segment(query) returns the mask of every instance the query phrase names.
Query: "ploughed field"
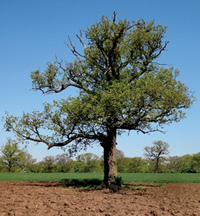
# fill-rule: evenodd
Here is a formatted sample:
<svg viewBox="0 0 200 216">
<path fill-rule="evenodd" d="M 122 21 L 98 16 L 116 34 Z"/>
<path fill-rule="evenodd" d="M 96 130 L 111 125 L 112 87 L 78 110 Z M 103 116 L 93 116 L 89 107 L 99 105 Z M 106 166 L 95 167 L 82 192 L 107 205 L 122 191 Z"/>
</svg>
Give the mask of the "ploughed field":
<svg viewBox="0 0 200 216">
<path fill-rule="evenodd" d="M 22 181 L 18 182 L 8 181 L 0 181 L 0 216 L 9 215 L 23 216 L 42 215 L 52 216 L 61 215 L 71 215 L 75 216 L 84 215 L 88 216 L 92 215 L 96 216 L 101 215 L 108 216 L 121 215 L 136 215 L 141 216 L 156 215 L 160 216 L 163 215 L 170 216 L 168 215 L 182 216 L 187 215 L 196 216 L 200 215 L 200 183 L 166 183 L 162 188 L 157 184 L 142 183 L 142 185 L 146 185 L 146 187 L 141 189 L 124 189 L 115 193 L 112 192 L 107 189 L 98 190 L 92 189 L 79 189 L 65 188 L 61 187 L 59 183 L 53 182 L 30 182 Z"/>
</svg>

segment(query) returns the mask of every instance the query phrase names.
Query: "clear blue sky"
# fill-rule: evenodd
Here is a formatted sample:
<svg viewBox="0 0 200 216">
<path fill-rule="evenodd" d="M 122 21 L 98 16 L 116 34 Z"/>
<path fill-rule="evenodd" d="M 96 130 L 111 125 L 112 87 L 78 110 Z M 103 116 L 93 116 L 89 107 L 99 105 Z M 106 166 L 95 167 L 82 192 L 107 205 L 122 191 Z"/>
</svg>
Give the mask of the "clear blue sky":
<svg viewBox="0 0 200 216">
<path fill-rule="evenodd" d="M 200 1 L 196 0 L 105 0 L 98 1 L 92 0 L 33 0 L 1 0 L 0 3 L 0 110 L 0 118 L 5 115 L 5 110 L 14 115 L 20 116 L 23 111 L 29 112 L 42 109 L 42 103 L 46 101 L 50 102 L 54 99 L 68 96 L 66 92 L 60 95 L 43 95 L 39 92 L 31 91 L 31 85 L 30 72 L 39 69 L 45 69 L 46 63 L 55 59 L 55 53 L 60 58 L 71 61 L 73 57 L 64 43 L 69 35 L 74 42 L 78 44 L 75 36 L 81 29 L 85 29 L 95 22 L 99 21 L 103 14 L 112 18 L 113 11 L 117 11 L 117 19 L 137 20 L 141 18 L 147 21 L 155 19 L 156 24 L 160 24 L 168 27 L 165 39 L 170 41 L 167 50 L 159 60 L 161 62 L 179 69 L 181 74 L 179 79 L 189 87 L 191 91 L 194 91 L 197 100 L 191 108 L 186 111 L 187 118 L 178 123 L 174 123 L 164 128 L 167 134 L 162 134 L 158 132 L 148 135 L 138 134 L 134 132 L 118 137 L 118 149 L 122 150 L 127 157 L 143 156 L 143 150 L 144 146 L 151 145 L 154 140 L 162 140 L 169 143 L 170 147 L 170 155 L 178 155 L 191 154 L 200 152 L 200 111 L 199 106 L 200 92 L 199 88 L 200 74 L 200 5 Z M 37 146 L 30 144 L 27 149 L 33 156 L 39 160 L 46 156 L 59 154 L 63 153 L 62 150 L 54 149 L 48 151 L 45 145 L 41 144 Z M 12 134 L 3 130 L 3 122 L 0 122 L 0 145 L 5 143 L 7 137 L 14 138 Z M 101 147 L 97 145 L 92 149 L 88 149 L 88 152 L 93 152 L 100 156 L 103 153 Z"/>
</svg>

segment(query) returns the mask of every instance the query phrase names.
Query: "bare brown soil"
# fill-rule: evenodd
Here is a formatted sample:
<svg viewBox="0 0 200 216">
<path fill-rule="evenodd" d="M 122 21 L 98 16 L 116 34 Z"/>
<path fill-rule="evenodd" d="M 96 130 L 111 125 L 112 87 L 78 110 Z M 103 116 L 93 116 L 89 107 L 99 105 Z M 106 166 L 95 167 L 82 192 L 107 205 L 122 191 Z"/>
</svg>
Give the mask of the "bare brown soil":
<svg viewBox="0 0 200 216">
<path fill-rule="evenodd" d="M 93 215 L 95 216 L 102 215 L 100 216 L 131 215 L 135 216 L 166 215 L 184 216 L 188 215 L 195 216 L 200 216 L 200 184 L 166 184 L 162 189 L 156 185 L 148 185 L 148 188 L 136 190 L 128 189 L 113 193 L 106 189 L 104 190 L 92 190 L 70 189 L 60 187 L 59 184 L 53 183 L 20 182 L 10 182 L 0 181 L 0 216 L 16 215 L 17 216 L 54 216 L 58 215 L 89 216 Z"/>
</svg>

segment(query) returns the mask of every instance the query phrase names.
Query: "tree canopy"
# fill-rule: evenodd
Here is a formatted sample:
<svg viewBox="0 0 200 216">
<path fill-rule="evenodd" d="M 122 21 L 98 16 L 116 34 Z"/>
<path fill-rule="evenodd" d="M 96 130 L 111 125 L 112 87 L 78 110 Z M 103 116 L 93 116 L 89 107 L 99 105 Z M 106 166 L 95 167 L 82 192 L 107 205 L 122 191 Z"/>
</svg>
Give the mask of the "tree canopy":
<svg viewBox="0 0 200 216">
<path fill-rule="evenodd" d="M 169 42 L 163 40 L 167 28 L 160 25 L 156 25 L 154 21 L 146 22 L 142 20 L 134 21 L 120 20 L 116 23 L 116 18 L 114 14 L 113 21 L 103 15 L 100 21 L 92 25 L 86 31 L 81 31 L 77 38 L 83 48 L 83 52 L 78 51 L 76 47 L 69 38 L 68 47 L 76 59 L 72 62 L 65 62 L 61 61 L 56 57 L 55 63 L 48 63 L 45 71 L 37 70 L 31 73 L 31 77 L 34 90 L 39 90 L 45 94 L 62 92 L 70 87 L 78 88 L 78 96 L 65 98 L 52 104 L 44 103 L 44 110 L 30 113 L 23 113 L 22 117 L 16 117 L 8 114 L 5 119 L 5 127 L 8 131 L 12 130 L 19 137 L 24 140 L 30 140 L 39 143 L 45 143 L 49 148 L 56 147 L 68 147 L 70 153 L 75 153 L 81 149 L 86 149 L 88 145 L 99 142 L 104 149 L 104 162 L 105 182 L 110 183 L 116 175 L 116 138 L 117 134 L 121 134 L 126 130 L 133 130 L 144 133 L 148 133 L 162 130 L 163 125 L 168 123 L 177 122 L 185 117 L 183 109 L 190 107 L 193 101 L 192 96 L 185 85 L 176 79 L 180 71 L 171 68 L 163 67 L 157 61 L 158 57 L 165 51 Z"/>
<path fill-rule="evenodd" d="M 18 143 L 14 140 L 10 140 L 12 139 L 8 138 L 6 144 L 2 146 L 0 150 L 2 155 L 0 158 L 0 162 L 5 166 L 8 171 L 8 172 L 12 172 L 17 168 L 26 168 L 28 164 L 31 160 L 34 161 L 31 156 L 31 155 L 27 153 L 25 149 L 20 149 Z"/>
</svg>

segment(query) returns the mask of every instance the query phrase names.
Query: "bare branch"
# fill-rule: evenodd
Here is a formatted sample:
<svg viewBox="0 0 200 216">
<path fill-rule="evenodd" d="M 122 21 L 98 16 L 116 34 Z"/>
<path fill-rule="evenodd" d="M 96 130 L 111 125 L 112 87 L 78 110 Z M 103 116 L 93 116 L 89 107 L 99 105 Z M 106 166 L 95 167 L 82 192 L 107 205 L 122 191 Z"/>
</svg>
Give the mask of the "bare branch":
<svg viewBox="0 0 200 216">
<path fill-rule="evenodd" d="M 43 94 L 48 94 L 53 92 L 56 93 L 62 92 L 62 91 L 71 86 L 71 87 L 75 87 L 81 89 L 86 90 L 88 89 L 83 87 L 83 86 L 73 83 L 69 83 L 65 85 L 63 84 L 62 84 L 60 89 L 53 88 L 49 88 L 49 89 L 45 91 L 41 88 L 35 88 L 35 90 L 39 90 L 42 91 Z"/>
<path fill-rule="evenodd" d="M 82 61 L 80 57 L 85 58 L 85 56 L 79 53 L 73 44 L 69 36 L 68 37 L 70 45 L 69 44 L 65 42 L 65 43 L 69 49 L 73 54 L 79 61 L 79 62 L 83 62 Z"/>
<path fill-rule="evenodd" d="M 78 139 L 79 138 L 86 139 L 97 140 L 101 139 L 101 137 L 97 135 L 91 135 L 83 133 L 78 133 L 80 134 L 76 134 L 68 138 L 65 142 L 53 143 L 48 144 L 48 149 L 52 148 L 53 147 L 61 147 L 65 146 L 74 141 Z"/>
<path fill-rule="evenodd" d="M 76 35 L 79 40 L 83 46 L 85 50 L 86 46 L 83 40 L 83 38 L 82 31 L 80 31 L 80 37 L 78 34 Z"/>
<path fill-rule="evenodd" d="M 70 86 L 85 90 L 86 91 L 88 90 L 87 87 L 86 87 L 82 84 L 78 82 L 76 81 L 78 80 L 75 80 L 69 70 L 65 68 L 62 66 L 62 62 L 58 61 L 57 56 L 56 58 L 56 62 L 59 66 L 59 68 L 63 70 L 63 72 L 67 73 L 67 74 L 69 78 L 70 79 L 75 83 L 69 82 L 66 84 L 62 84 L 60 89 L 58 89 L 54 92 L 57 93 L 58 93 L 62 91 L 68 87 Z"/>
<path fill-rule="evenodd" d="M 146 130 L 146 131 L 141 129 L 137 129 L 135 130 L 144 134 L 148 134 L 154 132 L 159 132 L 165 134 L 165 132 L 157 128 L 156 129 Z"/>
<path fill-rule="evenodd" d="M 115 23 L 117 12 L 114 11 L 113 14 L 113 23 Z"/>
<path fill-rule="evenodd" d="M 24 134 L 13 127 L 11 127 L 14 132 L 20 137 L 23 139 L 32 141 L 37 143 L 42 142 L 46 144 L 47 146 L 48 144 L 48 142 L 44 140 L 40 137 L 41 136 L 37 134 L 39 133 L 35 131 L 33 131 L 39 138 L 40 139 L 34 138 Z"/>
<path fill-rule="evenodd" d="M 152 59 L 155 59 L 161 55 L 161 54 L 166 48 L 169 43 L 169 41 L 166 41 L 163 47 L 162 47 L 158 53 L 153 56 L 152 55 Z"/>
</svg>

